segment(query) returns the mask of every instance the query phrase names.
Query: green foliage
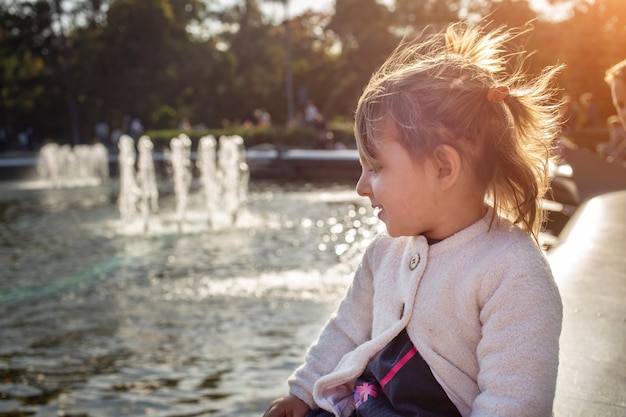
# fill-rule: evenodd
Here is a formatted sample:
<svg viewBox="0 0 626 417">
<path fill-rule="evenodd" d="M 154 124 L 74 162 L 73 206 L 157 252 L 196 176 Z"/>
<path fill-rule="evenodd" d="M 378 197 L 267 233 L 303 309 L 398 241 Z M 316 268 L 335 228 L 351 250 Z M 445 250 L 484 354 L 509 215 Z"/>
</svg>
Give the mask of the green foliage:
<svg viewBox="0 0 626 417">
<path fill-rule="evenodd" d="M 285 128 L 276 126 L 264 127 L 238 125 L 226 128 L 195 130 L 184 132 L 178 129 L 151 130 L 144 133 L 152 139 L 156 150 L 161 151 L 169 147 L 170 141 L 182 133 L 186 134 L 192 141 L 192 148 L 196 150 L 199 139 L 208 135 L 212 135 L 216 138 L 223 136 L 237 135 L 243 137 L 246 148 L 267 144 L 271 144 L 281 147 L 313 148 L 316 140 L 316 132 L 312 127 L 305 125 L 296 125 Z M 329 128 L 336 143 L 340 143 L 347 148 L 354 148 L 354 132 L 351 124 L 341 123 L 333 123 Z"/>
<path fill-rule="evenodd" d="M 362 90 L 377 67 L 381 65 L 385 59 L 398 43 L 400 38 L 391 32 L 393 19 L 393 15 L 386 7 L 374 0 L 337 0 L 335 13 L 327 27 L 337 36 L 341 52 L 334 67 L 327 70 L 333 82 L 333 87 L 330 91 L 329 98 L 339 114 L 352 114 Z"/>
<path fill-rule="evenodd" d="M 442 27 L 448 23 L 457 19 L 459 15 L 459 2 L 454 0 L 396 0 L 393 14 L 394 18 L 394 23 L 400 32 L 409 34 L 419 32 L 427 26 Z"/>
<path fill-rule="evenodd" d="M 332 13 L 310 12 L 275 22 L 261 12 L 262 0 L 240 0 L 227 7 L 208 0 L 20 0 L 0 3 L 0 126 L 8 127 L 15 133 L 32 126 L 41 143 L 46 136 L 63 142 L 72 130 L 68 103 L 76 102 L 82 142 L 90 142 L 96 122 L 107 121 L 112 129 L 124 129 L 128 118 L 137 117 L 160 138 L 186 118 L 193 125 L 204 125 L 219 133 L 226 120 L 236 127 L 253 120 L 255 109 L 268 109 L 275 127 L 257 128 L 240 133 L 249 145 L 272 141 L 287 146 L 306 146 L 313 143 L 314 132 L 279 128 L 287 122 L 286 63 L 290 53 L 296 111 L 302 111 L 307 100 L 312 100 L 328 120 L 350 119 L 365 83 L 403 36 L 411 37 L 428 26 L 438 28 L 461 17 L 486 17 L 494 24 L 521 25 L 538 16 L 527 0 L 508 0 L 469 2 L 462 0 L 396 0 L 390 4 L 372 0 L 337 0 Z M 560 63 L 568 65 L 559 79 L 560 87 L 575 97 L 588 90 L 595 95 L 603 121 L 612 112 L 608 88 L 603 81 L 604 69 L 625 57 L 622 39 L 626 39 L 626 11 L 621 0 L 571 0 L 576 5 L 574 14 L 563 22 L 533 20 L 534 31 L 517 39 L 514 47 L 534 53 L 525 63 L 531 72 L 538 73 L 543 67 Z M 345 129 L 338 129 L 334 136 L 349 145 L 353 142 L 350 122 Z"/>
<path fill-rule="evenodd" d="M 51 28 L 51 13 L 48 3 L 44 1 L 14 6 L 11 10 L 5 7 L 0 7 L 0 127 L 10 128 L 14 133 L 37 124 L 41 129 L 55 133 L 59 132 L 58 120 L 63 120 L 63 93 L 59 85 L 55 52 Z"/>
</svg>

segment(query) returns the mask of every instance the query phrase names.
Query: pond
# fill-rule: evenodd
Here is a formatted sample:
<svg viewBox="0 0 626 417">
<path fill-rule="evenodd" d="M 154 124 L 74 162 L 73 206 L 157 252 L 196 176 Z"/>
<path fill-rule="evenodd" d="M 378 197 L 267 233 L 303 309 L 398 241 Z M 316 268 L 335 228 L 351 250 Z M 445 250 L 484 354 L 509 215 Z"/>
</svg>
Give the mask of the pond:
<svg viewBox="0 0 626 417">
<path fill-rule="evenodd" d="M 183 227 L 173 227 L 174 193 L 166 187 L 160 194 L 159 210 L 147 228 L 136 228 L 121 219 L 117 206 L 119 186 L 113 179 L 101 185 L 71 188 L 52 188 L 36 182 L 0 182 L 0 416 L 260 416 L 274 398 L 287 392 L 285 379 L 301 361 L 305 350 L 346 290 L 364 248 L 381 228 L 366 200 L 356 195 L 353 184 L 278 184 L 260 181 L 250 182 L 246 204 L 240 209 L 234 226 L 209 227 L 199 191 L 192 186 Z"/>
</svg>

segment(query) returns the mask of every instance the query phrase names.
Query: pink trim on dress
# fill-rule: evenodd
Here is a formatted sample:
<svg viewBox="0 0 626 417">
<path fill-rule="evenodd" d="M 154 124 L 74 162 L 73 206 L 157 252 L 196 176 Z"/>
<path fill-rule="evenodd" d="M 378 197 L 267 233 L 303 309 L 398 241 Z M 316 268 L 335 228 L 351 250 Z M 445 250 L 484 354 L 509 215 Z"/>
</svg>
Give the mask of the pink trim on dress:
<svg viewBox="0 0 626 417">
<path fill-rule="evenodd" d="M 402 367 L 417 353 L 417 349 L 414 347 L 404 355 L 391 369 L 380 382 L 381 386 L 384 387 Z"/>
</svg>

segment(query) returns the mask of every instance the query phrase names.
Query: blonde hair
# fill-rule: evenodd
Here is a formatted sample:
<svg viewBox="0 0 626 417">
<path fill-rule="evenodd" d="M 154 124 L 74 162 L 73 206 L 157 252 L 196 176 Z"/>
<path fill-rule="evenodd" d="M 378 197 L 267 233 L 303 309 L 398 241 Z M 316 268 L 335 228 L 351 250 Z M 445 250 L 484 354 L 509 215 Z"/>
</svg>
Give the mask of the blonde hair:
<svg viewBox="0 0 626 417">
<path fill-rule="evenodd" d="M 611 67 L 606 71 L 604 80 L 608 85 L 612 84 L 615 79 L 621 80 L 626 84 L 626 58 Z"/>
<path fill-rule="evenodd" d="M 385 119 L 394 122 L 402 146 L 419 161 L 432 155 L 438 145 L 447 144 L 455 148 L 462 157 L 464 166 L 470 169 L 484 193 L 484 200 L 494 208 L 493 214 L 507 218 L 537 239 L 544 216 L 539 202 L 549 188 L 548 167 L 554 140 L 560 132 L 558 104 L 550 85 L 559 67 L 548 68 L 534 80 L 527 80 L 522 71 L 523 60 L 517 60 L 510 74 L 505 71 L 509 58 L 522 55 L 518 53 L 506 54 L 505 43 L 524 32 L 501 28 L 485 33 L 482 26 L 455 22 L 442 32 L 423 36 L 416 42 L 401 43 L 371 79 L 358 102 L 355 124 L 357 146 L 364 162 L 376 167 L 375 151 Z"/>
</svg>

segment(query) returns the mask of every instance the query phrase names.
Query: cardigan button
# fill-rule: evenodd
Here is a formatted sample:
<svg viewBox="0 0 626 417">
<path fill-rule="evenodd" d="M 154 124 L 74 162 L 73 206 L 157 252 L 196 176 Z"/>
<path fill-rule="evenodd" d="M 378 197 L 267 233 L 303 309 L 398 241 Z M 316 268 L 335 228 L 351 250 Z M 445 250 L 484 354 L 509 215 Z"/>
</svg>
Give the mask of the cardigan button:
<svg viewBox="0 0 626 417">
<path fill-rule="evenodd" d="M 419 265 L 421 259 L 419 254 L 416 254 L 411 258 L 410 263 L 410 269 L 413 270 Z"/>
</svg>

